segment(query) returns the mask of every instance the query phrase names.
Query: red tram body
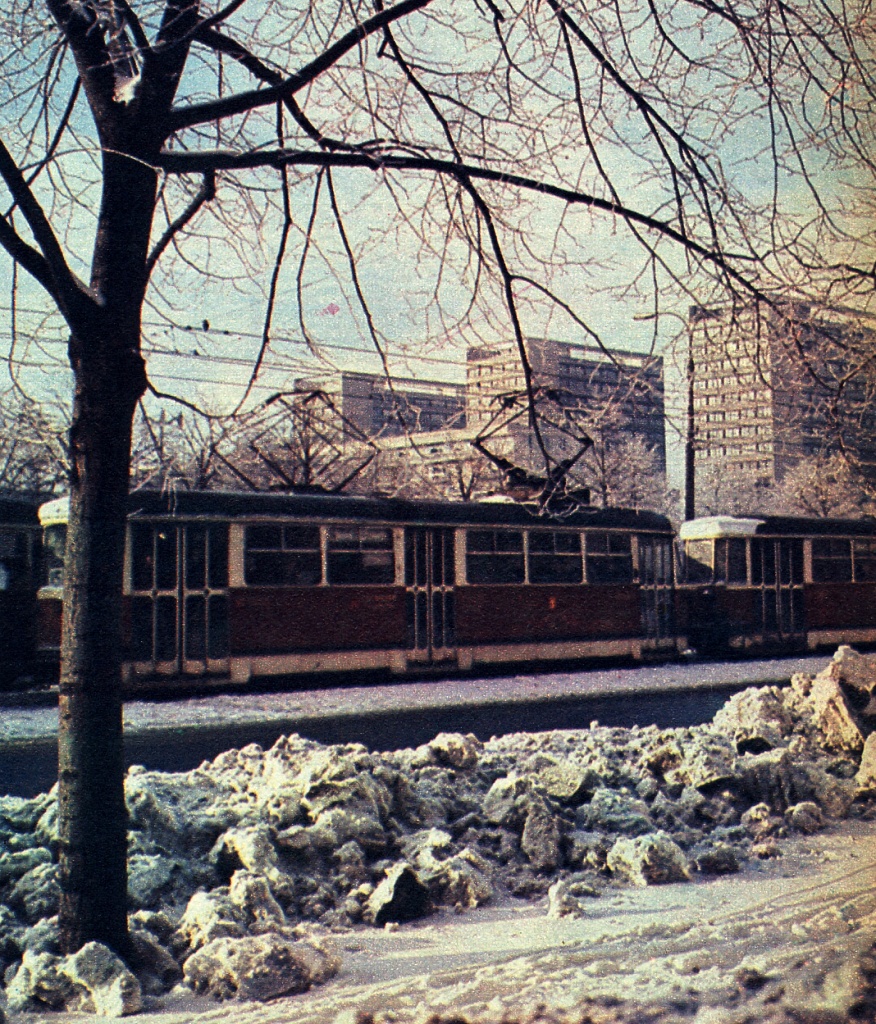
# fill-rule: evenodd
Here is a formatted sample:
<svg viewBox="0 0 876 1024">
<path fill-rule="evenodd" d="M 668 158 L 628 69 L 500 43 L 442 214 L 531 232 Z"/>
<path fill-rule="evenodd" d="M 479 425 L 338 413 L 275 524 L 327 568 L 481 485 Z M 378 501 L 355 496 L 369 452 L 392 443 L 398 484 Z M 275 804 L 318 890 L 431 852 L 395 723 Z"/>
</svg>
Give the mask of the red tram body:
<svg viewBox="0 0 876 1024">
<path fill-rule="evenodd" d="M 143 491 L 131 494 L 124 583 L 125 677 L 130 687 L 174 679 L 212 679 L 243 683 L 253 679 L 317 673 L 386 670 L 400 673 L 430 666 L 467 669 L 477 665 L 674 654 L 678 646 L 673 620 L 672 528 L 667 518 L 651 512 L 585 509 L 553 519 L 517 503 L 441 503 L 334 496 L 179 492 L 172 496 Z M 40 591 L 39 654 L 44 661 L 57 661 L 60 638 L 61 551 L 67 506 L 63 498 L 41 508 L 47 548 L 47 585 Z"/>
<path fill-rule="evenodd" d="M 125 681 L 129 689 L 164 687 L 183 680 L 247 685 L 251 680 L 373 670 L 397 673 L 608 658 L 672 657 L 688 649 L 709 656 L 815 650 L 841 644 L 876 645 L 876 521 L 719 516 L 687 522 L 680 528 L 677 572 L 671 523 L 656 513 L 618 509 L 580 509 L 561 516 L 540 515 L 534 507 L 502 501 L 460 504 L 335 496 L 141 491 L 130 496 L 123 598 Z M 42 666 L 58 667 L 67 501 L 60 498 L 41 507 L 45 582 L 36 601 L 37 658 Z"/>
<path fill-rule="evenodd" d="M 719 516 L 684 522 L 679 531 L 681 551 L 676 592 L 679 624 L 686 632 L 691 646 L 702 653 L 817 650 L 845 643 L 866 646 L 876 643 L 876 522 L 872 519 L 850 520 L 773 517 L 746 518 Z"/>
</svg>

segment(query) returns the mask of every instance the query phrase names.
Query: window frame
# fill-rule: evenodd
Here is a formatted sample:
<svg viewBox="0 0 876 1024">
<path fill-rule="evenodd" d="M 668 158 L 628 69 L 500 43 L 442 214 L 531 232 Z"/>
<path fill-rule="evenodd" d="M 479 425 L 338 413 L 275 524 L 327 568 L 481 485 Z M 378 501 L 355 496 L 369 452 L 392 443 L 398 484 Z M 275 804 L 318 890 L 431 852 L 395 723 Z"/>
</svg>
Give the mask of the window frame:
<svg viewBox="0 0 876 1024">
<path fill-rule="evenodd" d="M 254 521 L 244 525 L 242 543 L 244 587 L 253 588 L 279 588 L 302 587 L 309 588 L 325 585 L 325 566 L 323 532 L 319 524 L 314 523 Z M 311 567 L 311 576 L 315 566 L 317 578 L 311 581 L 303 580 L 290 582 L 284 579 L 273 582 L 262 580 L 254 583 L 250 577 L 252 566 L 249 556 L 291 556 L 286 561 L 293 565 L 296 557 L 316 555 L 315 565 Z M 274 545 L 263 543 L 256 547 L 250 544 L 250 531 L 274 529 L 278 531 L 278 544 Z M 315 544 L 294 546 L 291 542 L 287 544 L 287 531 L 315 531 Z"/>
<path fill-rule="evenodd" d="M 876 537 L 855 537 L 852 541 L 853 576 L 854 582 L 869 583 L 876 583 Z M 862 578 L 859 573 L 859 560 L 864 563 L 869 563 L 872 567 L 870 574 Z M 859 546 L 866 549 L 859 553 Z"/>
<path fill-rule="evenodd" d="M 617 586 L 632 585 L 636 583 L 636 575 L 633 554 L 633 533 L 614 530 L 587 530 L 585 534 L 584 552 L 585 564 L 585 580 L 588 585 L 599 586 Z M 622 560 L 629 565 L 629 571 L 624 573 L 622 578 L 616 577 L 614 573 L 608 572 L 603 576 L 602 572 L 595 572 L 598 566 L 604 569 L 608 569 L 612 560 L 618 565 Z M 597 550 L 597 538 L 605 537 L 605 551 Z M 627 547 L 612 552 L 612 545 L 620 542 L 626 542 Z"/>
<path fill-rule="evenodd" d="M 813 583 L 850 583 L 854 581 L 853 541 L 851 537 L 831 536 L 811 538 L 811 574 Z M 846 564 L 848 571 L 840 577 L 835 573 L 821 574 L 817 569 L 830 566 L 837 566 Z M 827 553 L 817 553 L 817 546 L 822 546 L 829 545 Z M 834 550 L 840 545 L 845 545 L 848 553 L 838 553 Z"/>
<path fill-rule="evenodd" d="M 467 584 L 477 586 L 520 586 L 526 584 L 526 531 L 521 528 L 487 527 L 468 527 L 466 531 L 465 556 L 465 576 Z M 510 564 L 514 560 L 515 568 L 519 567 L 519 578 L 507 579 L 488 578 L 493 574 L 482 573 L 479 568 L 477 573 L 472 573 L 473 566 L 485 566 L 489 564 L 485 559 L 506 559 L 495 563 L 497 567 Z M 490 550 L 471 550 L 472 539 L 477 535 L 492 536 Z M 518 536 L 520 543 L 519 548 L 503 548 L 499 546 L 499 535 Z M 472 562 L 472 558 L 479 559 L 477 563 Z M 480 575 L 483 578 L 472 578 Z"/>
<path fill-rule="evenodd" d="M 330 524 L 324 527 L 323 560 L 323 568 L 325 584 L 330 587 L 369 586 L 394 586 L 397 582 L 396 572 L 397 564 L 395 529 L 391 526 L 352 524 Z M 367 555 L 378 553 L 388 553 L 389 557 L 384 578 L 378 579 L 361 578 L 357 579 L 334 579 L 332 556 L 358 556 L 363 568 Z M 333 533 L 339 531 L 351 531 L 355 533 L 355 543 L 351 540 L 348 547 L 333 547 Z M 363 546 L 363 533 L 368 532 L 385 534 L 386 546 Z M 351 565 L 354 560 L 347 558 Z"/>
<path fill-rule="evenodd" d="M 527 530 L 526 546 L 526 582 L 534 586 L 552 585 L 557 586 L 577 586 L 585 583 L 584 558 L 584 548 L 581 531 L 563 530 L 547 530 Z M 559 564 L 565 563 L 569 564 L 578 563 L 578 579 L 534 579 L 532 570 L 535 559 L 535 565 L 540 561 L 559 560 Z M 556 545 L 558 537 L 573 538 L 577 541 L 577 551 L 557 551 Z M 552 551 L 533 551 L 532 540 L 536 538 L 551 538 Z"/>
</svg>

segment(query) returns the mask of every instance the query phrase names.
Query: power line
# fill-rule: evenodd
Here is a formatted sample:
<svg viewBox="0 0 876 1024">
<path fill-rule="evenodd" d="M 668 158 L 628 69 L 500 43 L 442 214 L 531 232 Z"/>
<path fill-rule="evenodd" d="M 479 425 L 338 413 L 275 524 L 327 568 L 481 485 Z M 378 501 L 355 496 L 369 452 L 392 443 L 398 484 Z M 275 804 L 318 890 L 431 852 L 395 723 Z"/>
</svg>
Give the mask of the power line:
<svg viewBox="0 0 876 1024">
<path fill-rule="evenodd" d="M 144 320 L 143 327 L 163 332 L 178 332 L 191 336 L 205 336 L 211 339 L 226 338 L 248 339 L 260 343 L 263 338 L 262 332 L 256 332 L 210 326 L 206 328 L 199 324 L 177 324 L 159 321 Z M 379 354 L 373 346 L 344 344 L 332 341 L 321 341 L 311 346 L 303 339 L 276 333 L 271 339 L 271 345 L 285 344 L 304 349 L 315 359 L 320 358 L 314 354 L 313 349 L 370 356 L 379 359 Z M 399 362 L 422 363 L 462 368 L 465 364 L 465 358 L 401 352 L 389 352 L 389 359 Z M 17 307 L 17 313 L 30 313 L 42 316 L 61 314 L 47 314 L 45 310 L 28 309 Z M 67 344 L 66 339 L 40 339 L 41 344 Z M 0 311 L 10 312 L 12 307 L 0 303 Z M 274 348 L 268 348 L 274 355 L 278 354 Z M 643 356 L 649 353 L 636 353 Z M 178 353 L 185 356 L 189 353 Z"/>
</svg>

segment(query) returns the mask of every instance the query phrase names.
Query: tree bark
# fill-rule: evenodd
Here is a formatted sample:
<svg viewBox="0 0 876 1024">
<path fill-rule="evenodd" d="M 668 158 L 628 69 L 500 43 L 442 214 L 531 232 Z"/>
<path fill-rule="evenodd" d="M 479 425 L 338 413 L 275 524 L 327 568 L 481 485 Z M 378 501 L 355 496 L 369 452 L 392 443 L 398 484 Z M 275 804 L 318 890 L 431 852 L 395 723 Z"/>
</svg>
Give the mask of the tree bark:
<svg viewBox="0 0 876 1024">
<path fill-rule="evenodd" d="M 123 344 L 119 338 L 91 338 L 84 350 L 96 353 L 83 356 L 78 338 L 71 339 L 71 355 L 77 369 L 71 437 L 71 480 L 59 705 L 59 854 L 60 882 L 59 927 L 63 951 L 72 952 L 94 939 L 123 955 L 128 952 L 127 917 L 127 819 L 124 795 L 121 664 L 122 652 L 121 606 L 131 427 L 134 410 L 145 380 L 142 359 L 136 354 L 137 344 Z"/>
<path fill-rule="evenodd" d="M 62 950 L 73 953 L 89 941 L 100 941 L 124 957 L 129 951 L 127 924 L 127 819 L 124 791 L 125 770 L 122 721 L 122 590 L 132 427 L 136 405 L 146 388 L 145 364 L 140 354 L 141 308 L 147 280 L 145 269 L 157 178 L 149 164 L 120 155 L 117 148 L 104 153 L 104 187 L 92 266 L 91 289 L 94 301 L 87 315 L 79 317 L 70 340 L 70 359 L 74 374 L 73 414 L 70 435 L 70 503 L 66 560 L 59 705 L 59 927 Z"/>
</svg>

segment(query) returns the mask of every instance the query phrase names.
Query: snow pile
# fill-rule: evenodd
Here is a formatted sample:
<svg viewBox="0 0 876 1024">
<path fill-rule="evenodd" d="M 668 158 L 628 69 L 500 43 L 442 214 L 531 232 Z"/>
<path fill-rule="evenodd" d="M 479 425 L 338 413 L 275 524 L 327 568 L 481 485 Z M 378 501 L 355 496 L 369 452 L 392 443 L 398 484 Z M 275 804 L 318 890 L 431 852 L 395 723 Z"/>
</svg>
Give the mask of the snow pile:
<svg viewBox="0 0 876 1024">
<path fill-rule="evenodd" d="M 134 953 L 126 964 L 94 942 L 72 957 L 59 956 L 56 931 L 56 797 L 0 798 L 0 958 L 10 1010 L 66 1008 L 116 1015 L 138 1011 L 147 999 L 179 984 L 221 998 L 270 999 L 331 979 L 341 965 L 331 935 L 359 925 L 381 926 L 423 917 L 436 907 L 475 908 L 499 894 L 528 898 L 548 896 L 549 915 L 580 915 L 607 887 L 683 881 L 696 875 L 734 873 L 745 859 L 779 857 L 784 836 L 817 831 L 830 821 L 865 812 L 876 787 L 876 660 L 843 647 L 818 677 L 795 676 L 788 687 L 751 689 L 732 697 L 708 725 L 690 728 L 607 728 L 510 735 L 483 743 L 471 735 L 442 734 L 420 748 L 376 754 L 359 745 L 327 747 L 297 736 L 282 737 L 268 752 L 255 745 L 228 752 L 188 773 L 166 774 L 132 767 L 126 783 L 129 814 L 129 897 Z"/>
</svg>

